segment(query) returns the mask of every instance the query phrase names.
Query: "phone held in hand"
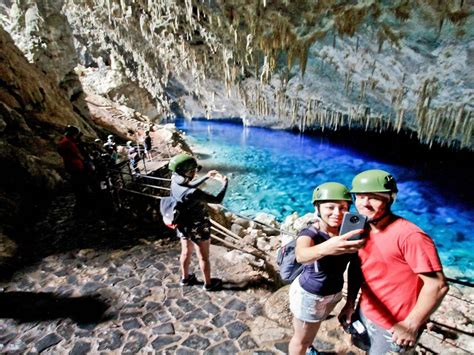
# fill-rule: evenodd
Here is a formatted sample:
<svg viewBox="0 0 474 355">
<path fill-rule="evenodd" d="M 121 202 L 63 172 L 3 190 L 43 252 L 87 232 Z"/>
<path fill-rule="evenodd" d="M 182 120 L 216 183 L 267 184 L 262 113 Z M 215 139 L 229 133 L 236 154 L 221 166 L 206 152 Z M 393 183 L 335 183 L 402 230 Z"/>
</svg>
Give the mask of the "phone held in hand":
<svg viewBox="0 0 474 355">
<path fill-rule="evenodd" d="M 342 222 L 340 232 L 340 236 L 348 232 L 360 229 L 365 229 L 365 225 L 367 220 L 367 217 L 358 213 L 346 212 L 343 217 L 343 221 Z M 348 239 L 349 240 L 358 240 L 362 238 L 362 234 L 358 234 Z"/>
</svg>

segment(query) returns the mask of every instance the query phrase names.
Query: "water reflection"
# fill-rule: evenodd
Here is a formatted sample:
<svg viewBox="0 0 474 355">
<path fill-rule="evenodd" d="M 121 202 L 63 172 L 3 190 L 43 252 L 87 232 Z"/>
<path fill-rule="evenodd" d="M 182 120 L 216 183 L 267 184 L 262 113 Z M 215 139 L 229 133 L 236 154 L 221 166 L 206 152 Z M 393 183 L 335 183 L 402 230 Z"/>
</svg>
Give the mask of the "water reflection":
<svg viewBox="0 0 474 355">
<path fill-rule="evenodd" d="M 389 171 L 395 175 L 399 183 L 400 192 L 394 206 L 394 212 L 416 223 L 432 237 L 439 248 L 441 257 L 449 275 L 456 278 L 462 275 L 474 281 L 474 258 L 470 252 L 474 247 L 474 237 L 471 232 L 474 228 L 473 188 L 469 186 L 473 174 L 466 158 L 456 154 L 450 158 L 452 163 L 435 154 L 420 155 L 412 148 L 382 140 L 379 146 L 363 146 L 369 143 L 369 138 L 362 137 L 359 145 L 341 144 L 341 140 L 285 132 L 212 121 L 178 121 L 177 126 L 185 131 L 194 151 L 206 159 L 201 162 L 205 168 L 220 170 L 230 177 L 229 189 L 224 204 L 235 211 L 251 216 L 261 211 L 273 214 L 280 220 L 295 211 L 302 215 L 312 211 L 311 196 L 314 186 L 327 181 L 337 181 L 350 186 L 353 175 L 367 169 L 381 169 Z"/>
</svg>

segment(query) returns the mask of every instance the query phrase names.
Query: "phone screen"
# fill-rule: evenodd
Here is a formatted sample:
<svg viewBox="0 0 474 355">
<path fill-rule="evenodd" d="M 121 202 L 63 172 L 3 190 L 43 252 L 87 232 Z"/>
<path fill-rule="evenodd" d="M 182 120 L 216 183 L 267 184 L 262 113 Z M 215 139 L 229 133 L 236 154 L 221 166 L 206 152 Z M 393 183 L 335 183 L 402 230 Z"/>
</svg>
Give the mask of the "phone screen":
<svg viewBox="0 0 474 355">
<path fill-rule="evenodd" d="M 342 235 L 346 233 L 351 231 L 365 228 L 367 217 L 363 215 L 356 213 L 346 212 L 344 215 L 339 234 Z M 361 233 L 350 238 L 349 240 L 357 240 L 362 238 Z"/>
</svg>

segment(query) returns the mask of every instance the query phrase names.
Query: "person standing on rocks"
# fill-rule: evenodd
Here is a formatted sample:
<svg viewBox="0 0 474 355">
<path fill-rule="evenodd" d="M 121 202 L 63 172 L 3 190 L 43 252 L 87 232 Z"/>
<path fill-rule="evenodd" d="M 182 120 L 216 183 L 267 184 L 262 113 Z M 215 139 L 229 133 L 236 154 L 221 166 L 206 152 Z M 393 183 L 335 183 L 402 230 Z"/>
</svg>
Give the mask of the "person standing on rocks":
<svg viewBox="0 0 474 355">
<path fill-rule="evenodd" d="M 189 268 L 194 246 L 196 246 L 199 260 L 199 265 L 204 278 L 204 283 L 203 288 L 208 291 L 216 289 L 220 286 L 220 281 L 216 279 L 211 279 L 211 270 L 209 258 L 210 244 L 210 222 L 207 203 L 221 203 L 227 189 L 228 181 L 227 177 L 221 175 L 215 170 L 210 171 L 204 176 L 198 179 L 194 179 L 198 170 L 200 169 L 195 158 L 187 154 L 182 153 L 173 157 L 169 163 L 169 168 L 172 172 L 171 185 L 171 195 L 180 203 L 180 213 L 176 223 L 176 231 L 178 236 L 181 240 L 181 253 L 180 257 L 181 275 L 180 286 L 192 285 L 197 281 L 195 275 L 189 272 Z M 199 186 L 209 178 L 218 178 L 222 181 L 222 186 L 220 190 L 216 195 L 212 195 L 200 189 Z"/>
<path fill-rule="evenodd" d="M 317 354 L 312 344 L 321 324 L 342 298 L 343 274 L 348 264 L 356 258 L 356 253 L 363 244 L 364 240 L 347 240 L 352 237 L 363 232 L 363 229 L 349 232 L 339 237 L 339 231 L 344 213 L 349 211 L 352 200 L 348 188 L 338 182 L 328 182 L 315 187 L 312 200 L 316 213 L 319 217 L 317 223 L 301 231 L 298 236 L 296 248 L 296 258 L 299 263 L 304 264 L 302 273 L 292 282 L 289 293 L 290 309 L 294 317 L 293 321 L 294 333 L 289 345 L 289 353 L 293 355 L 306 353 Z"/>
<path fill-rule="evenodd" d="M 88 196 L 89 195 L 87 173 L 85 167 L 84 159 L 78 147 L 77 142 L 80 132 L 79 128 L 69 125 L 65 129 L 64 137 L 58 142 L 57 150 L 63 159 L 65 170 L 70 175 L 70 179 L 76 199 L 76 202 L 75 206 L 76 212 L 80 212 L 86 208 Z"/>
<path fill-rule="evenodd" d="M 349 275 L 362 275 L 362 283 L 357 282 L 358 277 L 349 277 L 348 301 L 341 311 L 339 320 L 347 322 L 355 311 L 355 302 L 360 285 L 362 290 L 358 308 L 359 317 L 366 327 L 370 342 L 369 354 L 404 353 L 414 353 L 414 348 L 428 318 L 437 308 L 448 291 L 448 288 L 437 251 L 432 239 L 417 226 L 403 218 L 392 213 L 391 208 L 398 191 L 396 180 L 390 173 L 382 170 L 368 170 L 354 176 L 351 193 L 355 194 L 355 205 L 359 213 L 368 217 L 369 228 L 366 234 L 366 244 L 357 252 L 360 265 L 355 271 L 349 266 Z"/>
</svg>

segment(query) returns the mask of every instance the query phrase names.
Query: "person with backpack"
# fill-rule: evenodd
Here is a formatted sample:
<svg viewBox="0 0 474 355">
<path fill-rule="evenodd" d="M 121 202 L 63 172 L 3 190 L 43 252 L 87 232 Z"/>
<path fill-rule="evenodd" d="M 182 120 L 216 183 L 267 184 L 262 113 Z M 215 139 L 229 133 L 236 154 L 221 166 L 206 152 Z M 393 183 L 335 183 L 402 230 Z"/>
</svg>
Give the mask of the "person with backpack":
<svg viewBox="0 0 474 355">
<path fill-rule="evenodd" d="M 194 246 L 196 246 L 199 260 L 199 265 L 204 278 L 204 282 L 203 289 L 209 291 L 217 289 L 220 285 L 220 281 L 216 279 L 211 279 L 211 271 L 209 259 L 210 241 L 210 231 L 211 227 L 207 203 L 221 203 L 227 190 L 228 178 L 220 175 L 216 170 L 209 171 L 205 176 L 195 179 L 197 171 L 200 169 L 195 158 L 188 154 L 182 153 L 173 157 L 169 163 L 169 168 L 172 172 L 171 183 L 171 190 L 170 197 L 176 201 L 175 207 L 178 211 L 173 212 L 175 217 L 173 221 L 176 225 L 176 231 L 177 235 L 181 240 L 181 253 L 180 258 L 181 274 L 180 285 L 183 286 L 191 285 L 197 282 L 195 275 L 189 272 L 189 267 Z M 198 187 L 210 178 L 218 178 L 222 181 L 222 186 L 219 192 L 215 195 L 209 194 Z"/>
<path fill-rule="evenodd" d="M 293 321 L 294 333 L 289 344 L 289 353 L 293 355 L 306 353 L 317 354 L 312 344 L 321 324 L 342 298 L 343 275 L 348 264 L 357 257 L 356 251 L 364 245 L 364 240 L 347 240 L 361 233 L 362 229 L 352 231 L 340 236 L 339 231 L 343 218 L 344 213 L 349 211 L 352 202 L 351 195 L 347 187 L 337 182 L 328 182 L 315 187 L 312 200 L 318 218 L 317 222 L 299 233 L 296 245 L 296 261 L 304 265 L 301 273 L 291 284 L 289 293 L 290 309 L 294 317 Z"/>
</svg>

